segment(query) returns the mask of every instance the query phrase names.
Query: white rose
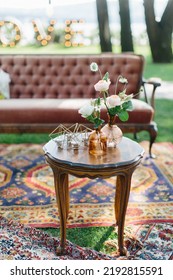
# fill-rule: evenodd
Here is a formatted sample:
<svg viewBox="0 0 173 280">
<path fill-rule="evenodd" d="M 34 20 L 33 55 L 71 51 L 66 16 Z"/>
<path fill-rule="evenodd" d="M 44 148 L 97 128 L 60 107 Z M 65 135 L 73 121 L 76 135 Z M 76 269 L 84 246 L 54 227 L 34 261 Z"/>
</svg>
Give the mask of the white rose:
<svg viewBox="0 0 173 280">
<path fill-rule="evenodd" d="M 112 95 L 106 98 L 106 103 L 108 107 L 108 108 L 112 108 L 116 106 L 120 106 L 121 104 L 121 100 L 119 96 L 117 95 Z"/>
<path fill-rule="evenodd" d="M 92 115 L 92 114 L 94 111 L 94 106 L 89 104 L 84 105 L 81 109 L 80 108 L 78 112 L 82 115 L 82 117 L 86 118 L 87 117 L 91 115 Z"/>
<path fill-rule="evenodd" d="M 107 80 L 100 80 L 99 82 L 94 85 L 95 90 L 100 92 L 104 92 L 108 90 L 111 82 L 109 81 L 111 80 L 105 81 Z"/>
</svg>

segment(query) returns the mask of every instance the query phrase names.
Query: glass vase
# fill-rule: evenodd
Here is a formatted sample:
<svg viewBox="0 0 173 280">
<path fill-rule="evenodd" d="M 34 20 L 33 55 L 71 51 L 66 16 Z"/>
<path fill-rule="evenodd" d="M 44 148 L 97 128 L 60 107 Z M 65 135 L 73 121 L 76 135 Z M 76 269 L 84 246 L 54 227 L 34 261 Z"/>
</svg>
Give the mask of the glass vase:
<svg viewBox="0 0 173 280">
<path fill-rule="evenodd" d="M 105 135 L 107 139 L 107 147 L 111 147 L 115 148 L 120 142 L 122 139 L 123 134 L 120 128 L 114 123 L 115 121 L 115 116 L 110 117 L 109 115 L 108 122 L 104 127 L 103 125 L 103 128 L 101 130 Z"/>
<path fill-rule="evenodd" d="M 92 131 L 89 137 L 89 153 L 93 155 L 102 155 L 106 153 L 107 145 L 107 140 L 106 136 L 103 131 L 99 128 L 97 129 Z"/>
</svg>

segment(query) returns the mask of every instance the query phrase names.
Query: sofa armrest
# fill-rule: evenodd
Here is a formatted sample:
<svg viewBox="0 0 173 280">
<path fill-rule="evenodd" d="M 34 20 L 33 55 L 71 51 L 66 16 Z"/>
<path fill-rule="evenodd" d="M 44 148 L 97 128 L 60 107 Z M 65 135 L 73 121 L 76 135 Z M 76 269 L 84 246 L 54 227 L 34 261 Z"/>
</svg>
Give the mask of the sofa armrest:
<svg viewBox="0 0 173 280">
<path fill-rule="evenodd" d="M 150 104 L 153 108 L 154 110 L 155 108 L 155 94 L 157 87 L 161 86 L 161 79 L 159 78 L 151 78 L 147 80 L 143 79 L 142 84 L 144 95 L 144 96 L 146 103 Z M 147 85 L 151 85 L 152 86 L 152 90 L 150 98 L 150 100 L 147 92 Z"/>
</svg>

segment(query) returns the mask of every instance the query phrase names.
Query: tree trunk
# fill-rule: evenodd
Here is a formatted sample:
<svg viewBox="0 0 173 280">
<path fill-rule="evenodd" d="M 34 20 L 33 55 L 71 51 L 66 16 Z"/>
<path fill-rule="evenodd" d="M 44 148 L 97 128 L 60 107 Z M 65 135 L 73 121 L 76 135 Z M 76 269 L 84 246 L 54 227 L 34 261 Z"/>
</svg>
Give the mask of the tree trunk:
<svg viewBox="0 0 173 280">
<path fill-rule="evenodd" d="M 155 18 L 154 4 L 154 0 L 144 0 L 145 19 L 147 28 L 147 32 L 149 40 L 152 56 L 154 62 L 169 63 L 171 62 L 173 58 L 172 47 L 172 42 L 173 22 L 173 0 L 169 0 L 165 9 L 162 16 L 161 20 L 158 22 Z"/>
<path fill-rule="evenodd" d="M 102 53 L 103 52 L 112 52 L 111 35 L 109 25 L 109 19 L 108 12 L 107 1 L 105 0 L 96 0 L 97 14 L 99 28 L 100 44 Z"/>
<path fill-rule="evenodd" d="M 121 48 L 122 52 L 132 52 L 134 51 L 132 35 L 131 26 L 130 11 L 129 4 L 129 0 L 119 0 L 119 6 L 120 10 L 119 12 L 120 16 L 121 30 Z"/>
</svg>

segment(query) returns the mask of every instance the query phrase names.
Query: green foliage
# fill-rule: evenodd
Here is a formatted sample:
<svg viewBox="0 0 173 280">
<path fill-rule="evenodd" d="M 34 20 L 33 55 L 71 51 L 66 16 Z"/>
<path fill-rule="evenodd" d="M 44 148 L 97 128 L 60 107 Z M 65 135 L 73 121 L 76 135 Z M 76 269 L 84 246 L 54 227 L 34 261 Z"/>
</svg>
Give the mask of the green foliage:
<svg viewBox="0 0 173 280">
<path fill-rule="evenodd" d="M 85 118 L 87 119 L 87 120 L 94 124 L 94 128 L 96 128 L 96 129 L 100 127 L 98 126 L 101 126 L 104 122 L 105 121 L 101 119 L 92 115 L 89 116 Z"/>
<path fill-rule="evenodd" d="M 130 110 L 134 109 L 132 107 L 132 103 L 129 99 L 129 101 L 125 102 L 120 106 L 118 106 L 110 108 L 107 109 L 109 113 L 110 116 L 118 115 L 119 119 L 124 122 L 128 120 L 129 116 L 128 112 L 125 110 Z"/>
<path fill-rule="evenodd" d="M 103 80 L 108 81 L 109 79 L 109 74 L 110 73 L 106 72 L 103 78 Z"/>
<path fill-rule="evenodd" d="M 133 106 L 131 100 L 128 101 L 123 103 L 122 105 L 123 109 L 128 110 L 133 110 Z"/>
<path fill-rule="evenodd" d="M 128 120 L 129 116 L 128 112 L 124 110 L 121 110 L 118 114 L 119 119 L 124 122 Z"/>
</svg>

